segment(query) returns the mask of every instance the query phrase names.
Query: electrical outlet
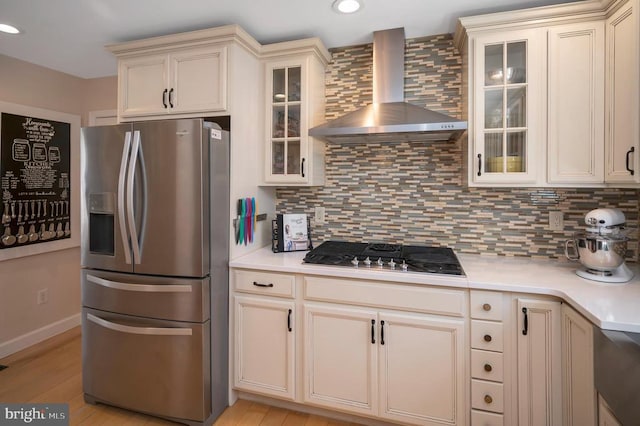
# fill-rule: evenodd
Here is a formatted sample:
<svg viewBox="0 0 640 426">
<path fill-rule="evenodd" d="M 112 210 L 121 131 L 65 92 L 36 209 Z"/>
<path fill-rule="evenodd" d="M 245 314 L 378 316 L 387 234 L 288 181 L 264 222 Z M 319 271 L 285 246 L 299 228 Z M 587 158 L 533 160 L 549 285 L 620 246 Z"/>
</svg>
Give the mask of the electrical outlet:
<svg viewBox="0 0 640 426">
<path fill-rule="evenodd" d="M 549 229 L 552 230 L 557 231 L 561 231 L 564 229 L 563 212 L 559 211 L 550 211 L 549 214 Z"/>
<path fill-rule="evenodd" d="M 325 221 L 325 208 L 323 207 L 317 206 L 319 207 L 315 207 L 315 215 L 314 219 L 315 223 L 320 224 L 324 223 Z"/>
<path fill-rule="evenodd" d="M 44 304 L 48 302 L 48 290 L 49 289 L 45 288 L 40 290 L 37 292 L 37 304 Z"/>
</svg>

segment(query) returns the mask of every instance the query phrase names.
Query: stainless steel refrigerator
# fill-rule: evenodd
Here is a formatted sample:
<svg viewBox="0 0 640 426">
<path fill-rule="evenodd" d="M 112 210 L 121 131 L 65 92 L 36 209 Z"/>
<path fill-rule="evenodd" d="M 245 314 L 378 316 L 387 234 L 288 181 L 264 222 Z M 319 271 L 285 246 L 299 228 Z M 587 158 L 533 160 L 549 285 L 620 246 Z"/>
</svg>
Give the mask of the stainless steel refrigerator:
<svg viewBox="0 0 640 426">
<path fill-rule="evenodd" d="M 228 252 L 229 230 L 229 133 L 202 119 L 181 119 L 83 128 L 81 142 L 81 251 L 83 392 L 86 402 L 108 404 L 192 424 L 211 424 L 228 404 Z"/>
</svg>

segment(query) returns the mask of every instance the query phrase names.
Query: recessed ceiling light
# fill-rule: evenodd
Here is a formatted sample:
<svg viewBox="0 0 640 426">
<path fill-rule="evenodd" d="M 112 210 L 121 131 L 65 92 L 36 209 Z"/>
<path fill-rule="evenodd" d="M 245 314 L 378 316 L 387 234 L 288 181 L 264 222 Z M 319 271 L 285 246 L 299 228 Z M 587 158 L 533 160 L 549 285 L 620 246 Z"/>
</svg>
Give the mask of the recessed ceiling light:
<svg viewBox="0 0 640 426">
<path fill-rule="evenodd" d="M 363 3 L 362 0 L 335 0 L 332 6 L 334 10 L 340 13 L 348 14 L 353 13 L 357 11 L 361 8 Z"/>
<path fill-rule="evenodd" d="M 17 28 L 11 25 L 7 24 L 0 24 L 0 32 L 2 32 L 10 34 L 19 34 L 20 32 L 21 31 Z"/>
</svg>

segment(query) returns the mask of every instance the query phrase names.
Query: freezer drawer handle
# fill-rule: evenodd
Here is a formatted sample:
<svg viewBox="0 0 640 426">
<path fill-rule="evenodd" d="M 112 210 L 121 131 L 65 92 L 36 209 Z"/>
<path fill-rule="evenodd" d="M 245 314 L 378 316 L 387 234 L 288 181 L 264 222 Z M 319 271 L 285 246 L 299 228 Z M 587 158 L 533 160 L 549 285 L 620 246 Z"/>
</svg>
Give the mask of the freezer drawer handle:
<svg viewBox="0 0 640 426">
<path fill-rule="evenodd" d="M 132 327 L 114 323 L 100 318 L 91 314 L 87 314 L 87 319 L 105 328 L 120 332 L 131 334 L 167 336 L 188 336 L 192 335 L 192 329 L 188 328 L 166 328 L 144 327 Z"/>
<path fill-rule="evenodd" d="M 169 293 L 192 293 L 192 285 L 158 285 L 136 284 L 117 282 L 111 281 L 91 275 L 87 275 L 87 280 L 101 286 L 114 289 L 127 291 Z"/>
</svg>

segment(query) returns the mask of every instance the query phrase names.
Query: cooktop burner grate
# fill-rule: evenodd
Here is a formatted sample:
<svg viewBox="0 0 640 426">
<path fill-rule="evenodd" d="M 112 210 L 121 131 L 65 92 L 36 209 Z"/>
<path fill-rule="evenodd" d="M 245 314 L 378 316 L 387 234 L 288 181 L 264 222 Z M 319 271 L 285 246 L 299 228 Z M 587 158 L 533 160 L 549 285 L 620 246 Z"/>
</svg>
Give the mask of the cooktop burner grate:
<svg viewBox="0 0 640 426">
<path fill-rule="evenodd" d="M 328 241 L 321 244 L 306 255 L 303 261 L 307 263 L 340 266 L 372 268 L 403 271 L 455 275 L 464 275 L 459 262 L 452 249 L 445 247 L 435 247 L 379 243 L 358 243 L 339 241 Z"/>
</svg>

